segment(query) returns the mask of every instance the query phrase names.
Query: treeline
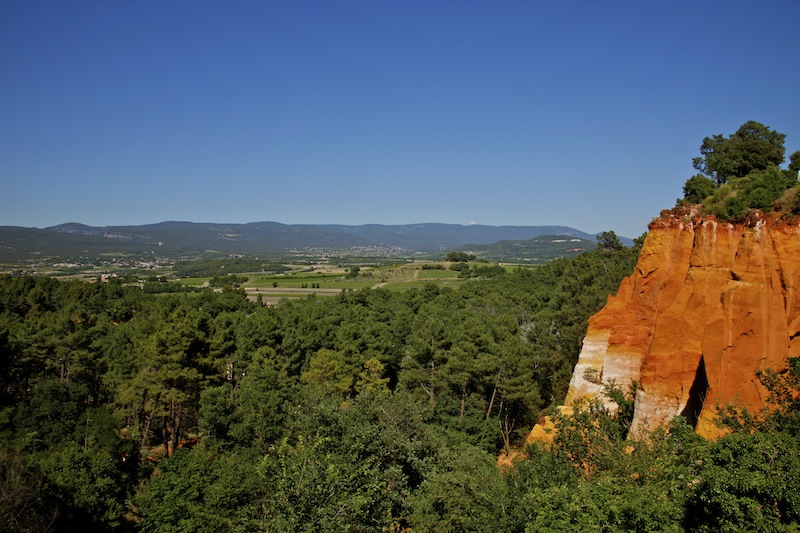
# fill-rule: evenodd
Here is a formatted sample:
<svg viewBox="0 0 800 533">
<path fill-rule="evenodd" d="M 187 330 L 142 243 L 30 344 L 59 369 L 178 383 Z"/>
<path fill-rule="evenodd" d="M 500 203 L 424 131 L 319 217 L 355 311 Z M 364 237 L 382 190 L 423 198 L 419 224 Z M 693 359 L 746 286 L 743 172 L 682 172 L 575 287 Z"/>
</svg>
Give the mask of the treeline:
<svg viewBox="0 0 800 533">
<path fill-rule="evenodd" d="M 175 265 L 175 276 L 180 277 L 211 277 L 254 272 L 275 273 L 280 273 L 291 270 L 284 265 L 276 262 L 247 257 L 232 257 L 221 259 L 207 259 L 178 261 Z"/>
<path fill-rule="evenodd" d="M 287 300 L 272 308 L 246 301 L 241 290 L 153 295 L 115 282 L 90 284 L 32 277 L 0 278 L 0 530 L 288 531 L 458 531 L 614 529 L 658 530 L 683 527 L 698 493 L 709 499 L 726 485 L 702 491 L 709 447 L 684 427 L 626 451 L 625 417 L 610 417 L 596 404 L 572 419 L 562 421 L 555 447 L 528 449 L 529 457 L 503 476 L 497 472 L 497 453 L 517 445 L 541 414 L 564 397 L 589 316 L 598 311 L 635 264 L 637 249 L 604 247 L 533 270 L 520 270 L 450 290 L 431 286 L 405 292 L 370 290 L 343 293 L 339 297 Z M 762 496 L 772 507 L 747 502 L 745 511 L 728 510 L 730 523 L 745 523 L 759 513 L 776 525 L 793 519 L 791 502 L 776 501 L 782 488 L 769 485 Z M 790 452 L 787 460 L 767 466 L 772 484 L 794 468 L 795 449 L 771 438 L 737 445 L 748 454 L 767 453 L 778 444 Z"/>
</svg>

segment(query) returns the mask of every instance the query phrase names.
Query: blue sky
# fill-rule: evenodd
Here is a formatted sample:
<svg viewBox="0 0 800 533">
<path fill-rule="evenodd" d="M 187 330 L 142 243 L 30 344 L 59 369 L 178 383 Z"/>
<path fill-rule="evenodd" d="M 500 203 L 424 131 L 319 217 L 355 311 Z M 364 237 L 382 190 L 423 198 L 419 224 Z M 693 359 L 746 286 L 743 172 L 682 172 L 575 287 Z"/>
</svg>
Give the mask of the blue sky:
<svg viewBox="0 0 800 533">
<path fill-rule="evenodd" d="M 746 120 L 757 120 L 786 135 L 787 155 L 800 148 L 800 2 L 789 0 L 695 2 L 599 1 L 394 1 L 4 0 L 0 12 L 0 225 L 43 227 L 71 221 L 94 225 L 144 224 L 163 221 L 394 224 L 429 222 L 502 225 L 565 225 L 589 232 L 611 230 L 628 237 L 639 236 L 659 212 L 674 205 L 704 136 L 733 133 Z"/>
</svg>

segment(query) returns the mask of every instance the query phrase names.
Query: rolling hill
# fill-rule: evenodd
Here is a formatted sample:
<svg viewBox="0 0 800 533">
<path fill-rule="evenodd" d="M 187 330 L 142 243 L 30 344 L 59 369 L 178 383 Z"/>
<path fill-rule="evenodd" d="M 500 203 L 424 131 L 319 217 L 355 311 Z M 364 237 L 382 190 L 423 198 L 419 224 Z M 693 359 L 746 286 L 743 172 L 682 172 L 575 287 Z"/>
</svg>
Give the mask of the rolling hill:
<svg viewBox="0 0 800 533">
<path fill-rule="evenodd" d="M 530 264 L 542 264 L 560 257 L 573 256 L 583 252 L 592 250 L 597 247 L 597 240 L 563 235 L 544 235 L 525 240 L 506 240 L 488 244 L 474 244 L 466 245 L 458 250 L 475 254 L 476 256 L 502 262 Z"/>
<path fill-rule="evenodd" d="M 65 259 L 111 253 L 134 254 L 151 253 L 163 257 L 200 256 L 212 253 L 255 255 L 318 252 L 358 255 L 434 253 L 471 246 L 481 246 L 504 241 L 522 241 L 545 236 L 557 236 L 567 239 L 575 238 L 595 242 L 594 236 L 569 227 L 559 226 L 500 226 L 427 223 L 404 225 L 388 225 L 370 224 L 357 226 L 301 224 L 288 225 L 275 222 L 256 222 L 243 224 L 196 223 L 171 221 L 148 225 L 95 227 L 76 223 L 68 223 L 42 229 L 11 226 L 0 227 L 0 261 L 8 263 L 28 261 L 44 257 Z"/>
</svg>

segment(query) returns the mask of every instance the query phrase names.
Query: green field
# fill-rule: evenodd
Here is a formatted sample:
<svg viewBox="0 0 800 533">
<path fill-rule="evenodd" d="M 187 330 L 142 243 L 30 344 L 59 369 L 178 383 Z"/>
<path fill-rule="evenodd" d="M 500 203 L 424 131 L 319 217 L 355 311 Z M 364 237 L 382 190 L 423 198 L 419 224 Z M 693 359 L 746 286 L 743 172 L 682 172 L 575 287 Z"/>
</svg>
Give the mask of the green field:
<svg viewBox="0 0 800 533">
<path fill-rule="evenodd" d="M 440 287 L 456 288 L 469 281 L 460 277 L 459 272 L 448 269 L 449 263 L 426 262 L 425 265 L 441 265 L 445 268 L 423 268 L 421 263 L 397 264 L 377 267 L 363 266 L 357 277 L 351 278 L 347 277 L 347 269 L 343 267 L 328 267 L 315 270 L 305 265 L 295 265 L 293 270 L 287 273 L 267 275 L 262 272 L 238 274 L 250 279 L 240 286 L 254 299 L 259 293 L 263 298 L 299 298 L 314 294 L 318 296 L 334 296 L 343 290 L 358 290 L 368 288 L 384 288 L 395 291 L 400 290 L 420 289 L 429 284 L 434 284 Z M 183 278 L 178 281 L 183 285 L 192 286 L 202 286 L 213 279 L 207 276 Z M 505 270 L 515 270 L 516 265 L 504 265 Z M 486 263 L 471 263 L 470 266 L 486 266 Z"/>
<path fill-rule="evenodd" d="M 191 278 L 180 278 L 179 283 L 186 286 L 202 286 L 213 278 L 209 277 L 198 277 L 194 278 L 190 277 Z"/>
<path fill-rule="evenodd" d="M 427 285 L 432 284 L 436 285 L 441 288 L 447 287 L 452 288 L 456 288 L 470 281 L 469 280 L 459 279 L 453 279 L 451 280 L 441 280 L 437 281 L 431 280 L 424 280 L 394 283 L 384 285 L 383 288 L 400 291 L 414 289 L 421 289 Z"/>
<path fill-rule="evenodd" d="M 418 275 L 418 279 L 458 279 L 458 272 L 449 270 L 444 270 L 426 269 L 424 270 L 420 270 Z"/>
</svg>

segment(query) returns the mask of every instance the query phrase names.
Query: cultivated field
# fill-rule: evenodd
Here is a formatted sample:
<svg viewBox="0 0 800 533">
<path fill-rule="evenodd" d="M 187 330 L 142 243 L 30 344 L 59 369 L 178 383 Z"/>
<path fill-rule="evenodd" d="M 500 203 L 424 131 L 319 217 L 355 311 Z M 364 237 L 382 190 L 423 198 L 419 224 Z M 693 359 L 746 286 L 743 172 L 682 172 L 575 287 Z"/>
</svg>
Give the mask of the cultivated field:
<svg viewBox="0 0 800 533">
<path fill-rule="evenodd" d="M 392 290 L 419 289 L 431 283 L 441 287 L 458 287 L 469 280 L 459 277 L 459 272 L 447 269 L 451 263 L 439 262 L 426 262 L 377 267 L 362 267 L 354 277 L 347 268 L 323 267 L 310 267 L 306 265 L 297 265 L 295 270 L 283 274 L 267 275 L 260 273 L 241 274 L 249 279 L 241 285 L 250 299 L 261 298 L 264 303 L 272 304 L 284 298 L 298 298 L 313 295 L 324 297 L 334 296 L 345 290 L 357 290 L 367 288 L 386 288 Z M 181 284 L 191 286 L 207 286 L 212 278 L 206 277 L 180 279 Z"/>
</svg>

